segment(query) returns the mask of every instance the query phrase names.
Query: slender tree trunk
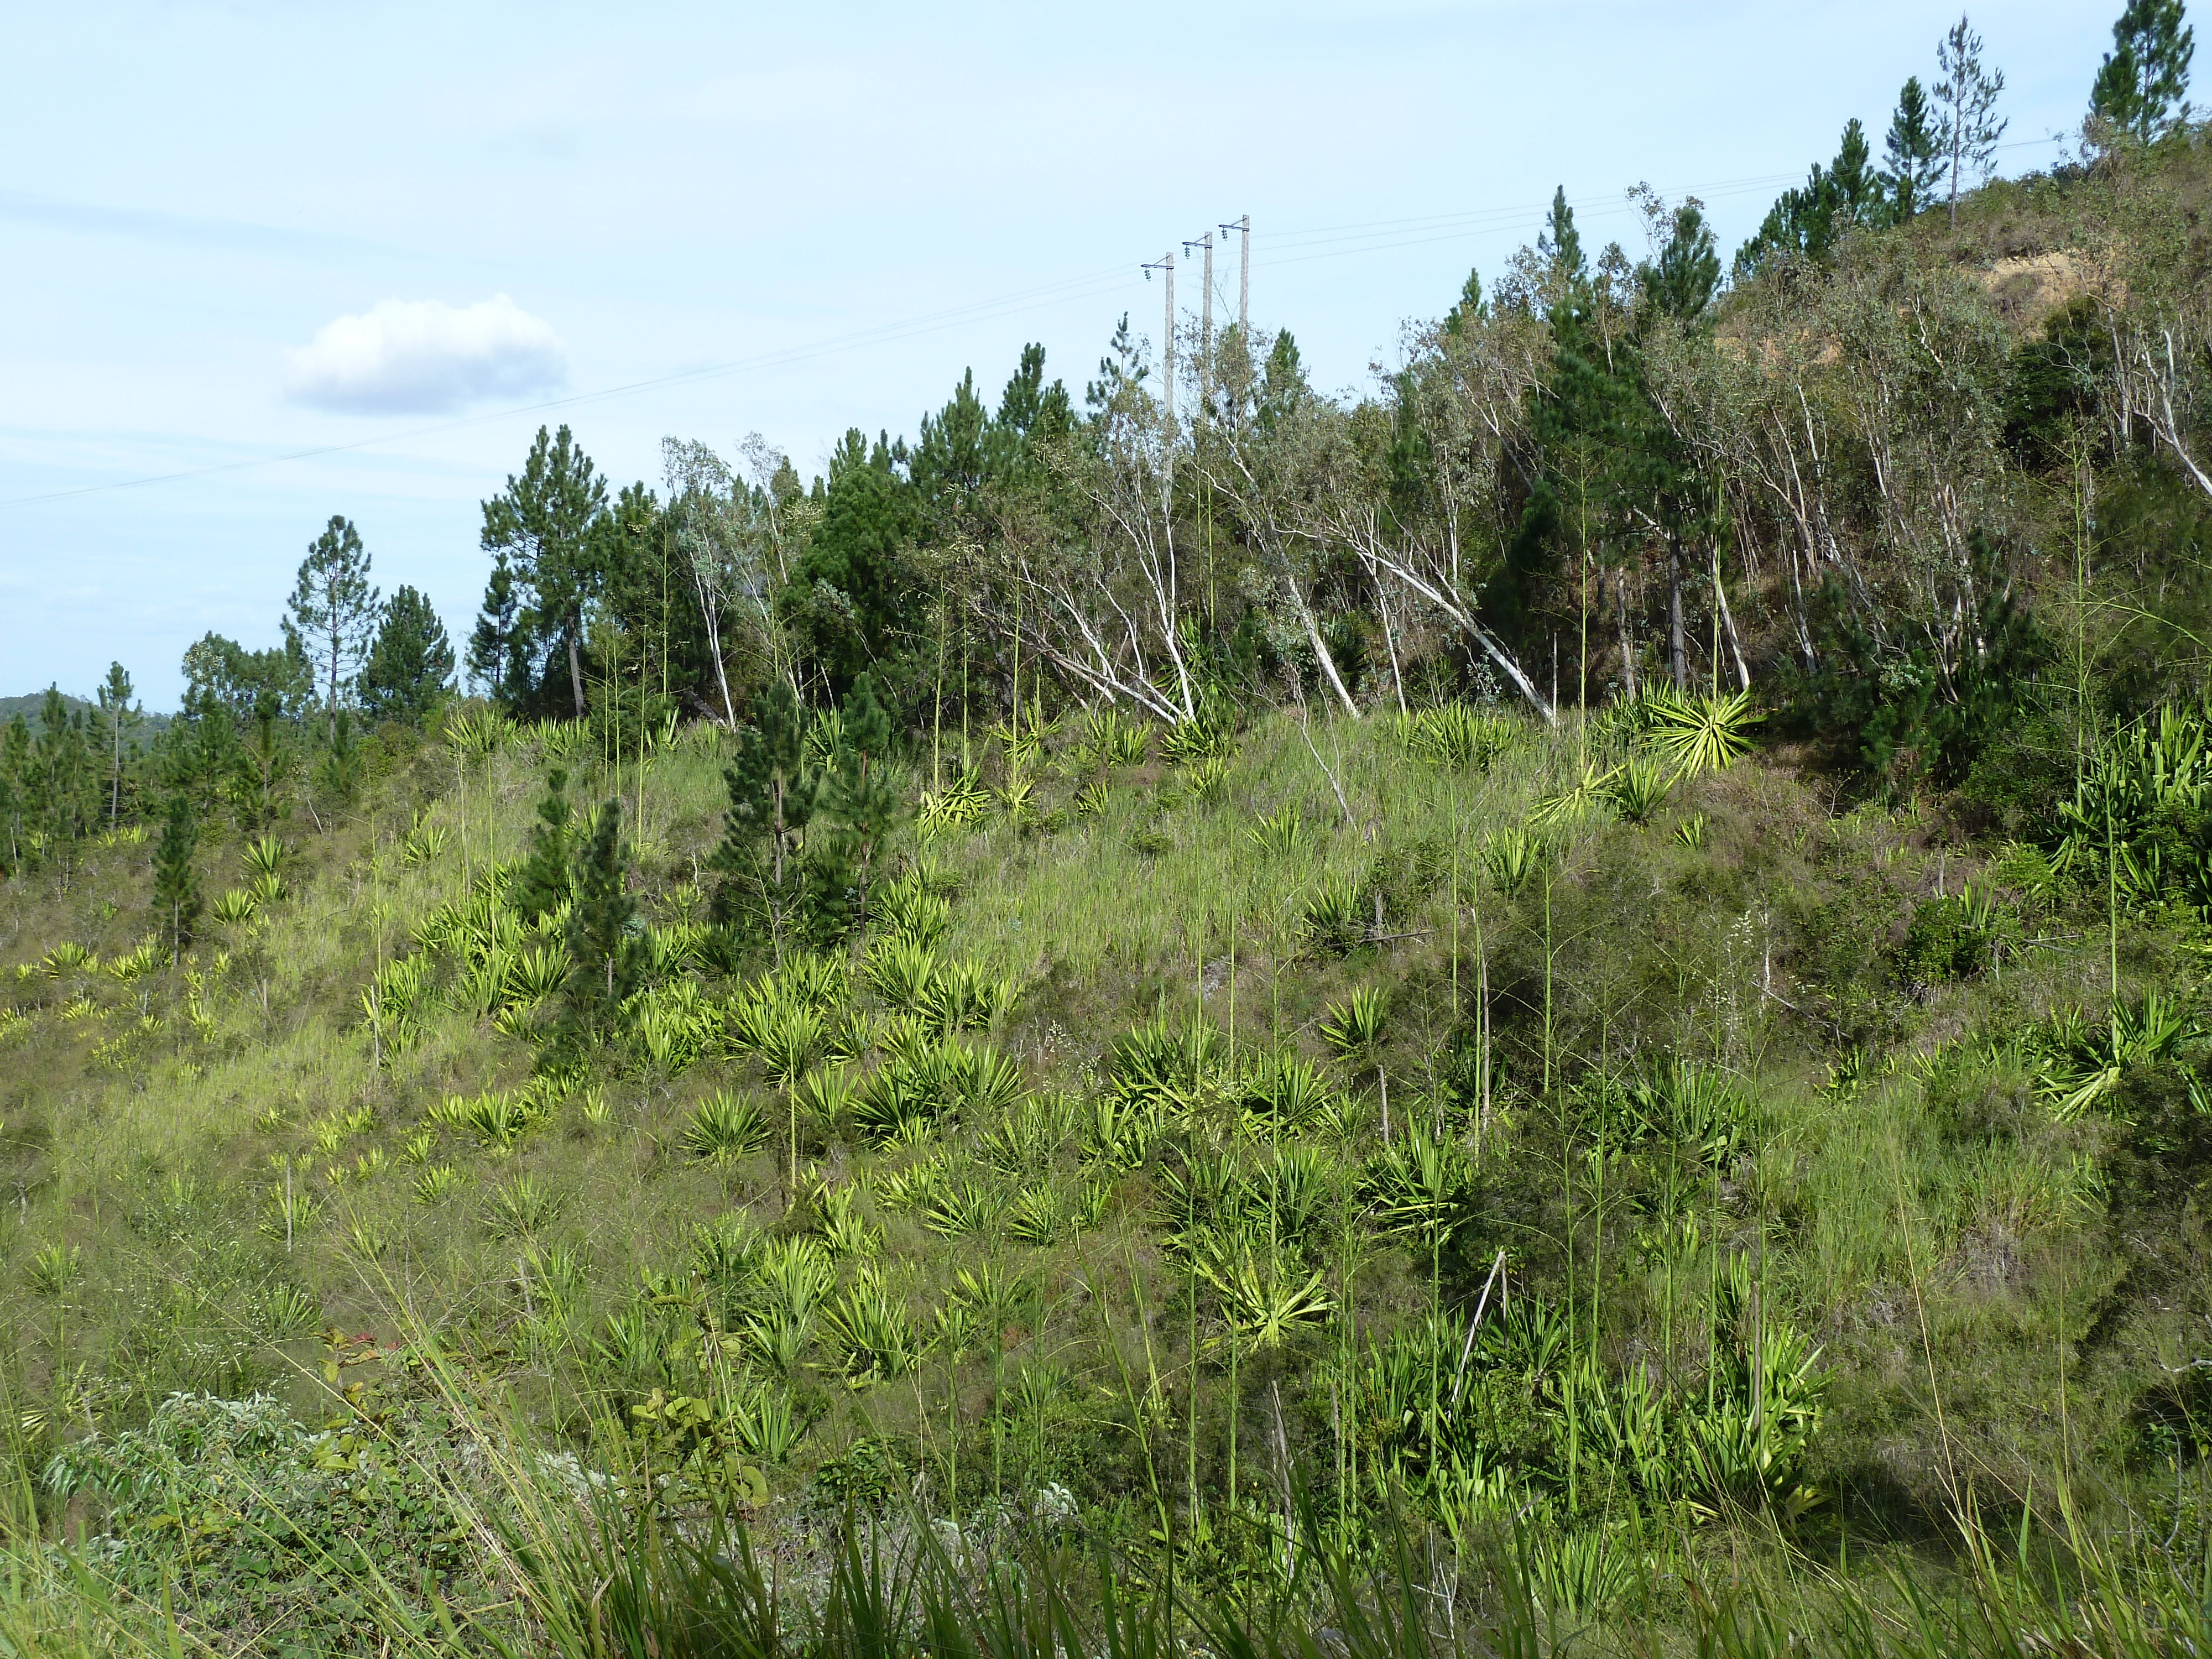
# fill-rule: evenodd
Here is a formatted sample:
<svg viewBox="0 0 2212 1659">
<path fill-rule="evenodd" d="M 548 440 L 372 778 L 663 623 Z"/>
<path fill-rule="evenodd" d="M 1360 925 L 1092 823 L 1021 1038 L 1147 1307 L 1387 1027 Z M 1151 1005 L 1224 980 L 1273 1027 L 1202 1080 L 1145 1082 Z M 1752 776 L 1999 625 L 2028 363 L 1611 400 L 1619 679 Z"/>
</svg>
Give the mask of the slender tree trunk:
<svg viewBox="0 0 2212 1659">
<path fill-rule="evenodd" d="M 1670 538 L 1668 551 L 1669 565 L 1669 588 L 1668 608 L 1670 673 L 1675 689 L 1679 693 L 1686 690 L 1687 671 L 1681 588 L 1682 567 L 1679 542 Z"/>
<path fill-rule="evenodd" d="M 571 624 L 567 630 L 567 653 L 571 672 L 572 689 L 575 716 L 580 722 L 587 712 L 581 674 L 580 653 L 577 635 L 580 624 L 580 618 L 572 618 Z"/>
<path fill-rule="evenodd" d="M 1623 668 L 1624 687 L 1627 697 L 1632 701 L 1640 695 L 1635 649 L 1628 611 L 1628 582 L 1626 570 L 1622 570 L 1614 584 L 1617 622 Z"/>
<path fill-rule="evenodd" d="M 1715 594 L 1724 635 L 1733 658 L 1741 690 L 1748 693 L 1751 688 L 1751 677 L 1732 616 L 1723 580 L 1718 544 L 1717 539 L 1712 545 L 1712 574 Z"/>
<path fill-rule="evenodd" d="M 1358 708 L 1346 687 L 1332 655 L 1321 633 L 1314 613 L 1305 597 L 1297 588 L 1294 579 L 1285 582 L 1295 601 L 1319 664 L 1347 714 L 1355 719 L 1358 718 Z"/>
<path fill-rule="evenodd" d="M 1376 599 L 1390 660 L 1394 689 L 1401 714 L 1407 713 L 1401 668 L 1386 592 L 1378 582 L 1376 586 Z"/>
</svg>

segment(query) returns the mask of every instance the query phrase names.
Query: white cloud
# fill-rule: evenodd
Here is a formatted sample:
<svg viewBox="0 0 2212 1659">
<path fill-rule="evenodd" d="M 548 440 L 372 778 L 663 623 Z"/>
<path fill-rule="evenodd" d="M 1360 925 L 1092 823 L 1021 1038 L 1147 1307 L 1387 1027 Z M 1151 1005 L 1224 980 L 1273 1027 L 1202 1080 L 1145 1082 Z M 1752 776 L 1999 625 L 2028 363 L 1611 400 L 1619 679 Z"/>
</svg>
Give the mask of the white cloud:
<svg viewBox="0 0 2212 1659">
<path fill-rule="evenodd" d="M 324 325 L 304 349 L 289 350 L 288 392 L 296 401 L 344 412 L 393 414 L 450 411 L 481 399 L 525 395 L 557 386 L 567 380 L 567 351 L 550 324 L 520 308 L 507 294 L 459 308 L 439 301 L 384 300 L 360 315 L 340 317 Z"/>
</svg>

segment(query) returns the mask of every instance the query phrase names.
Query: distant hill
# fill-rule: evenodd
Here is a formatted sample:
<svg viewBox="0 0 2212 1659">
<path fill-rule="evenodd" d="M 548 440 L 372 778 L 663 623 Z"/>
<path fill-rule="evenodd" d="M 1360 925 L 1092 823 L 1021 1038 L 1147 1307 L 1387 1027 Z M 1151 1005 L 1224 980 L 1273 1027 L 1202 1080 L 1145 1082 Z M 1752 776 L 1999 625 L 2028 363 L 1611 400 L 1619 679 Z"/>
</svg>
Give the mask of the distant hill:
<svg viewBox="0 0 2212 1659">
<path fill-rule="evenodd" d="M 46 694 L 40 691 L 18 696 L 0 697 L 0 726 L 4 726 L 19 714 L 24 717 L 34 735 L 41 729 L 40 714 Z M 172 717 L 165 714 L 146 713 L 131 734 L 147 738 L 167 730 Z M 64 704 L 72 711 L 92 708 L 96 706 L 86 700 L 64 694 Z"/>
</svg>

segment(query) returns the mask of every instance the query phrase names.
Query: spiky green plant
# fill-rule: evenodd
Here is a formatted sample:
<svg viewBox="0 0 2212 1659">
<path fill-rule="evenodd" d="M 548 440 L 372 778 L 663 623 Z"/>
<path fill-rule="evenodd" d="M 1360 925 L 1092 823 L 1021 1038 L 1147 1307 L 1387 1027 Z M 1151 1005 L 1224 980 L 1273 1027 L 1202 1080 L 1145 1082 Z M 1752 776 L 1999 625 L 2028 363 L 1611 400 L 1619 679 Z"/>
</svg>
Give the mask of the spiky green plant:
<svg viewBox="0 0 2212 1659">
<path fill-rule="evenodd" d="M 757 1097 L 720 1089 L 696 1103 L 684 1135 L 684 1145 L 693 1157 L 723 1164 L 755 1152 L 766 1143 L 769 1133 L 767 1115 Z"/>
<path fill-rule="evenodd" d="M 245 845 L 240 851 L 240 861 L 250 878 L 279 878 L 291 857 L 291 850 L 275 836 L 264 835 Z"/>
<path fill-rule="evenodd" d="M 1369 928 L 1364 881 L 1347 876 L 1325 877 L 1307 896 L 1300 919 L 1301 933 L 1306 942 L 1316 950 L 1335 955 L 1346 954 L 1365 940 Z"/>
<path fill-rule="evenodd" d="M 1604 779 L 1600 792 L 1626 822 L 1639 824 L 1648 822 L 1670 796 L 1674 781 L 1661 766 L 1632 755 Z"/>
<path fill-rule="evenodd" d="M 1388 992 L 1377 986 L 1359 988 L 1344 1003 L 1329 1005 L 1320 1030 L 1324 1041 L 1339 1054 L 1348 1058 L 1362 1057 L 1372 1052 L 1382 1040 L 1388 1013 Z"/>
<path fill-rule="evenodd" d="M 1644 700 L 1644 743 L 1680 778 L 1692 778 L 1709 771 L 1724 770 L 1750 750 L 1752 728 L 1763 720 L 1748 691 L 1704 696 L 1686 696 L 1663 685 L 1654 689 Z"/>
<path fill-rule="evenodd" d="M 1482 844 L 1480 854 L 1482 864 L 1494 889 L 1508 899 L 1517 896 L 1541 872 L 1550 853 L 1546 842 L 1529 829 L 1520 826 L 1510 826 L 1493 832 Z"/>
<path fill-rule="evenodd" d="M 534 1236 L 558 1215 L 561 1206 L 559 1196 L 526 1171 L 494 1186 L 487 1195 L 481 1214 L 485 1225 L 495 1237 L 505 1238 L 526 1238 Z"/>
<path fill-rule="evenodd" d="M 864 1266 L 844 1291 L 823 1309 L 823 1322 L 827 1339 L 850 1386 L 857 1388 L 902 1376 L 913 1368 L 920 1356 L 920 1338 L 915 1322 L 902 1299 L 889 1292 L 873 1266 Z"/>
<path fill-rule="evenodd" d="M 1519 731 L 1515 723 L 1504 716 L 1455 702 L 1415 711 L 1400 718 L 1400 738 L 1407 751 L 1433 764 L 1460 769 L 1484 770 L 1510 746 Z"/>
<path fill-rule="evenodd" d="M 217 897 L 211 907 L 210 913 L 216 921 L 227 926 L 240 926 L 252 921 L 260 912 L 261 901 L 257 894 L 245 889 L 234 888 L 227 890 Z"/>
</svg>

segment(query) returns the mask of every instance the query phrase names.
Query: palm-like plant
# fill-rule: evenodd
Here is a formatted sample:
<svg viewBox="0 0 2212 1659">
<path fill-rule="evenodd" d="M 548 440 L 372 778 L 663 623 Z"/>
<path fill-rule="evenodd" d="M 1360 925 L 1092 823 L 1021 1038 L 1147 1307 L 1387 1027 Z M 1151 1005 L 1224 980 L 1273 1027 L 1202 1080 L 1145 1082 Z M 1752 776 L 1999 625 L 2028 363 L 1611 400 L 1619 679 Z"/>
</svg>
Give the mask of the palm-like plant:
<svg viewBox="0 0 2212 1659">
<path fill-rule="evenodd" d="M 1269 1248 L 1263 1238 L 1241 1229 L 1207 1234 L 1193 1255 L 1194 1269 L 1217 1291 L 1230 1342 L 1243 1353 L 1279 1347 L 1301 1328 L 1324 1319 L 1335 1304 L 1324 1289 L 1322 1272 L 1307 1268 L 1287 1253 Z"/>
<path fill-rule="evenodd" d="M 1317 950 L 1344 956 L 1366 939 L 1368 921 L 1363 912 L 1364 883 L 1350 876 L 1325 877 L 1307 900 L 1300 924 L 1305 940 Z"/>
<path fill-rule="evenodd" d="M 1577 823 L 1611 802 L 1608 792 L 1613 775 L 1612 769 L 1601 771 L 1593 763 L 1585 763 L 1579 776 L 1571 783 L 1540 799 L 1530 810 L 1529 823 L 1536 826 Z"/>
<path fill-rule="evenodd" d="M 290 857 L 290 849 L 275 836 L 264 835 L 241 848 L 240 859 L 250 878 L 278 878 Z"/>
<path fill-rule="evenodd" d="M 1005 1224 L 1011 1206 L 1006 1194 L 985 1179 L 969 1174 L 948 1178 L 935 1186 L 921 1215 L 925 1227 L 947 1237 L 975 1236 L 989 1240 L 996 1237 Z"/>
<path fill-rule="evenodd" d="M 754 1262 L 744 1330 L 762 1352 L 779 1370 L 787 1372 L 795 1366 L 809 1337 L 815 1310 L 835 1285 L 836 1271 L 818 1241 L 803 1235 L 775 1240 L 762 1247 Z"/>
<path fill-rule="evenodd" d="M 856 1389 L 906 1374 L 919 1359 L 920 1337 L 914 1320 L 902 1300 L 889 1293 L 874 1267 L 864 1267 L 842 1296 L 826 1308 L 823 1317 L 826 1331 L 849 1383 Z"/>
<path fill-rule="evenodd" d="M 683 1142 L 694 1157 L 724 1164 L 757 1150 L 767 1139 L 769 1132 L 765 1115 L 757 1099 L 750 1094 L 734 1094 L 723 1089 L 696 1103 Z"/>
<path fill-rule="evenodd" d="M 929 947 L 912 939 L 893 937 L 882 939 L 869 954 L 866 970 L 872 986 L 890 1005 L 902 1011 L 917 1012 L 926 1005 L 939 973 L 939 961 Z"/>
<path fill-rule="evenodd" d="M 1278 1056 L 1246 1081 L 1243 1095 L 1243 1109 L 1261 1127 L 1279 1131 L 1294 1130 L 1322 1110 L 1334 1092 L 1326 1077 L 1311 1061 L 1293 1054 Z"/>
<path fill-rule="evenodd" d="M 1436 765 L 1462 769 L 1484 769 L 1509 746 L 1518 732 L 1513 722 L 1501 715 L 1480 710 L 1463 703 L 1453 702 L 1417 711 L 1401 718 L 1401 738 L 1409 752 Z"/>
<path fill-rule="evenodd" d="M 1329 1006 L 1320 1030 L 1324 1040 L 1334 1051 L 1348 1059 L 1358 1059 L 1371 1054 L 1382 1041 L 1388 1011 L 1388 994 L 1382 988 L 1371 987 L 1358 989 L 1346 1003 Z"/>
<path fill-rule="evenodd" d="M 894 1061 L 877 1067 L 859 1084 L 851 1095 L 850 1111 L 854 1127 L 879 1144 L 914 1139 L 936 1119 L 937 1103 L 910 1066 Z"/>
<path fill-rule="evenodd" d="M 238 926 L 250 921 L 259 913 L 260 901 L 255 894 L 245 889 L 234 888 L 227 890 L 217 897 L 211 908 L 211 914 L 216 921 L 227 926 Z"/>
<path fill-rule="evenodd" d="M 1680 779 L 1729 768 L 1751 748 L 1751 728 L 1765 718 L 1753 707 L 1750 692 L 1743 691 L 1713 696 L 1689 696 L 1662 685 L 1644 698 L 1645 742 Z"/>
<path fill-rule="evenodd" d="M 572 960 L 563 944 L 556 943 L 532 945 L 509 959 L 507 975 L 507 994 L 517 1003 L 533 1006 L 556 994 L 572 969 Z"/>
<path fill-rule="evenodd" d="M 489 1229 L 501 1237 L 527 1237 L 535 1234 L 553 1219 L 560 1209 L 558 1196 L 538 1183 L 532 1176 L 525 1172 L 495 1186 L 486 1199 L 483 1217 Z"/>
<path fill-rule="evenodd" d="M 1600 792 L 1626 822 L 1640 824 L 1647 822 L 1666 801 L 1674 782 L 1659 765 L 1632 755 L 1603 780 Z"/>
<path fill-rule="evenodd" d="M 1258 819 L 1248 833 L 1251 844 L 1266 856 L 1281 859 L 1295 858 L 1311 844 L 1312 831 L 1295 804 L 1291 804 Z"/>
<path fill-rule="evenodd" d="M 757 1028 L 756 1050 L 769 1083 L 789 1089 L 802 1079 L 820 1047 L 823 1034 L 823 1021 L 813 1007 L 802 1004 L 779 1001 L 769 1006 L 761 1017 Z"/>
<path fill-rule="evenodd" d="M 1416 1115 L 1409 1115 L 1405 1133 L 1370 1161 L 1367 1183 L 1378 1215 L 1389 1230 L 1415 1237 L 1431 1248 L 1440 1247 L 1462 1222 L 1472 1175 L 1455 1142 L 1430 1133 Z"/>
<path fill-rule="evenodd" d="M 1541 871 L 1548 852 L 1543 840 L 1525 827 L 1511 826 L 1494 832 L 1486 840 L 1480 855 L 1495 888 L 1506 898 L 1516 897 Z"/>
</svg>

